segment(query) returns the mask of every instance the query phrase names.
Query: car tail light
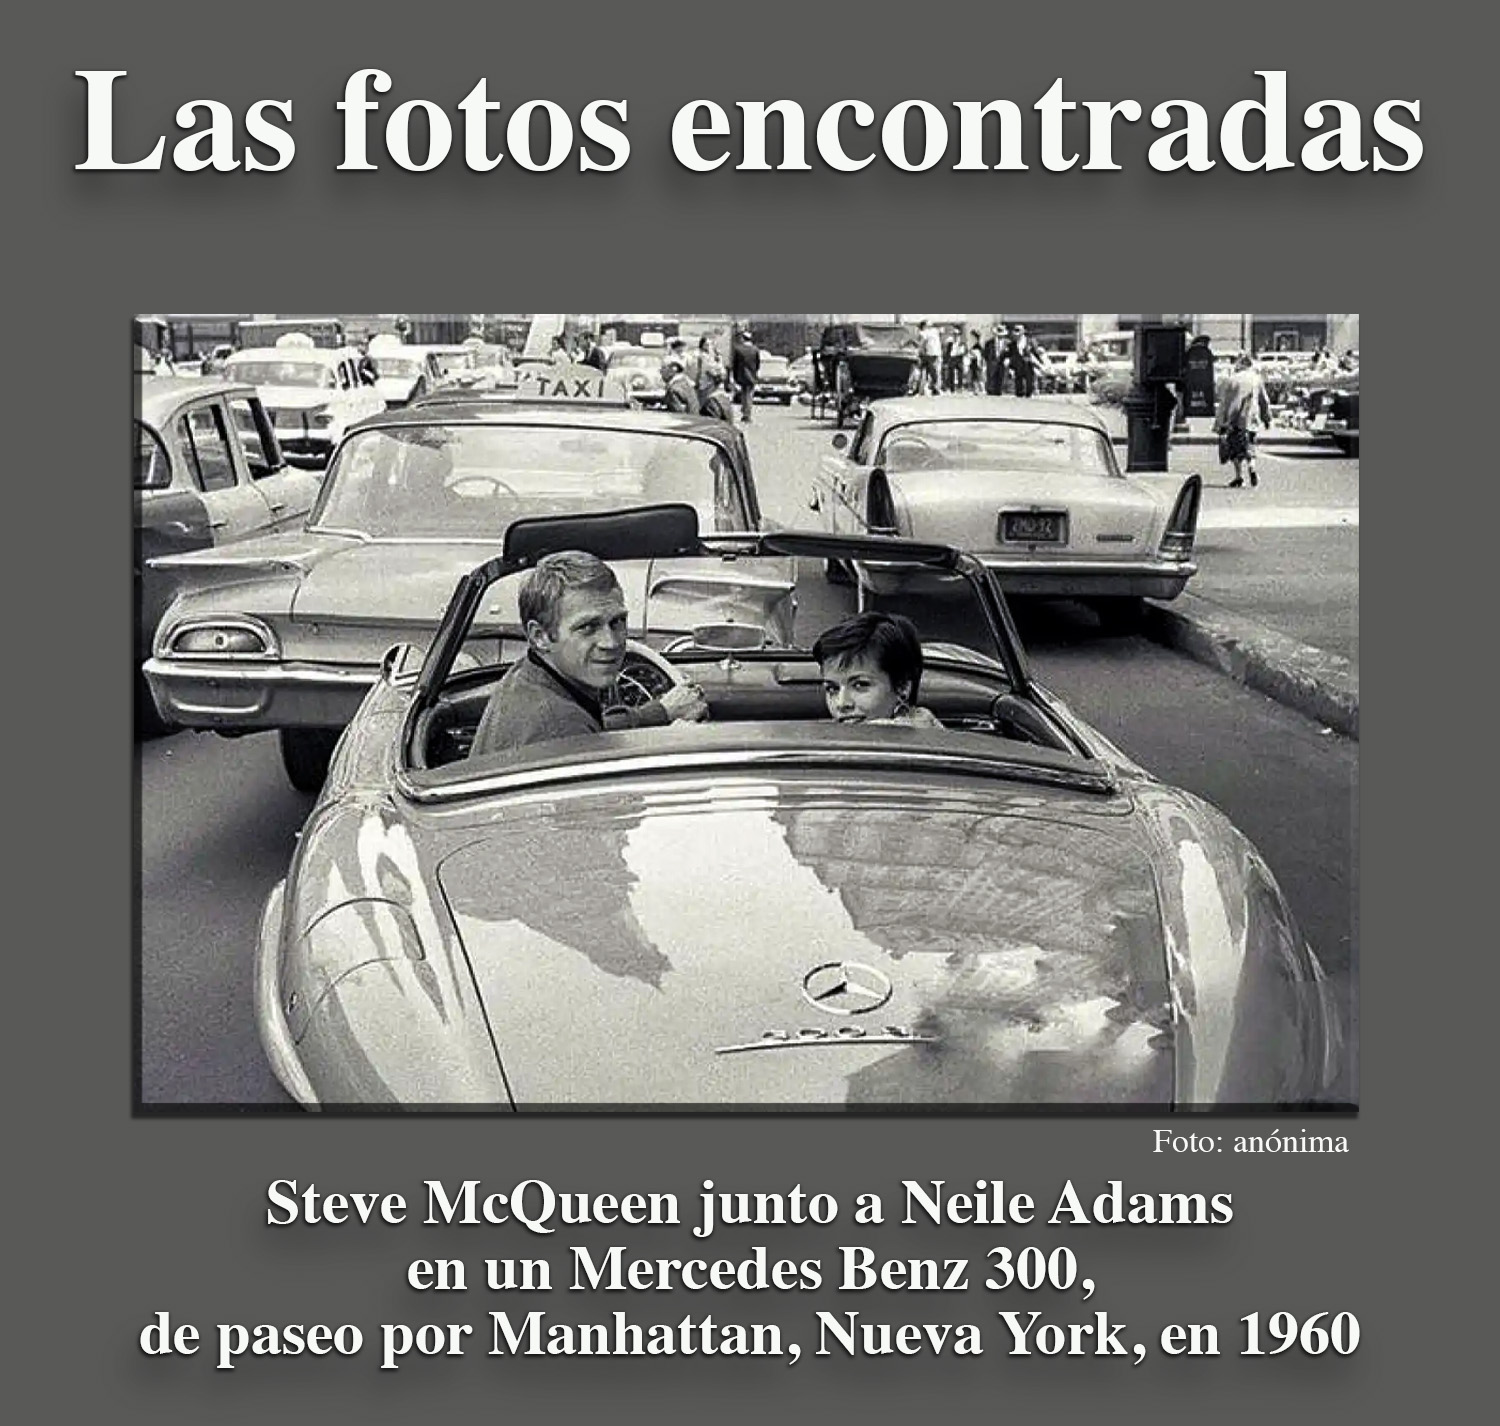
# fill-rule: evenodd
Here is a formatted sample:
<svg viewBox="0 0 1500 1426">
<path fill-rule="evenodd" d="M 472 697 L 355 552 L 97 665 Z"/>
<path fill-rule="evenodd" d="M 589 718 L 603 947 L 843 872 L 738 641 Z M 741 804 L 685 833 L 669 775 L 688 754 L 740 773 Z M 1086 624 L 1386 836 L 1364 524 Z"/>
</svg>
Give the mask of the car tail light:
<svg viewBox="0 0 1500 1426">
<path fill-rule="evenodd" d="M 1162 558 L 1184 562 L 1191 558 L 1194 546 L 1201 498 L 1201 477 L 1193 475 L 1185 482 L 1174 506 L 1158 550 Z"/>
<path fill-rule="evenodd" d="M 226 659 L 275 659 L 280 655 L 277 641 L 270 628 L 256 619 L 240 618 L 193 621 L 177 624 L 158 641 L 158 655 L 165 658 Z"/>
</svg>

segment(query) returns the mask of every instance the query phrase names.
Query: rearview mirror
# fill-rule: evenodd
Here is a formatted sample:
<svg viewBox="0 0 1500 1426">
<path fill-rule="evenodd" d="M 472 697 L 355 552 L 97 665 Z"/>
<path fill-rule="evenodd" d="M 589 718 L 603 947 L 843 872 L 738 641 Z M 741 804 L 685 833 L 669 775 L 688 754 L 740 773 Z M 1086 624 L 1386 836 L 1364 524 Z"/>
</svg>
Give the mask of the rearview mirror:
<svg viewBox="0 0 1500 1426">
<path fill-rule="evenodd" d="M 692 633 L 693 645 L 698 649 L 719 653 L 737 653 L 758 651 L 767 647 L 767 637 L 764 629 L 754 625 L 726 622 L 699 625 L 694 627 Z"/>
</svg>

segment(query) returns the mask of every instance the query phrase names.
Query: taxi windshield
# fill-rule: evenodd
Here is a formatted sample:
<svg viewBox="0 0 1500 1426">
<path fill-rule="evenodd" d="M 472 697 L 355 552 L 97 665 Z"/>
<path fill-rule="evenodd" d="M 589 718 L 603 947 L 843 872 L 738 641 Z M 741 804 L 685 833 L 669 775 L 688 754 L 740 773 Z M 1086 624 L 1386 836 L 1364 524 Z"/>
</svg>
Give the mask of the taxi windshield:
<svg viewBox="0 0 1500 1426">
<path fill-rule="evenodd" d="M 231 359 L 227 364 L 228 374 L 251 385 L 318 388 L 331 388 L 337 385 L 332 368 L 320 362 L 272 359 L 239 361 Z"/>
<path fill-rule="evenodd" d="M 407 357 L 384 357 L 376 356 L 371 359 L 378 375 L 382 377 L 415 377 L 421 375 L 423 370 L 423 363 L 418 359 Z"/>
<path fill-rule="evenodd" d="M 899 425 L 886 433 L 875 462 L 894 474 L 926 469 L 959 470 L 978 472 L 1015 470 L 1068 472 L 1075 474 L 1113 476 L 1119 473 L 1108 438 L 1094 427 L 1059 422 L 978 420 L 920 421 Z"/>
<path fill-rule="evenodd" d="M 511 523 L 523 518 L 590 513 L 667 502 L 693 505 L 704 531 L 729 532 L 748 528 L 750 520 L 729 458 L 716 443 L 693 437 L 597 427 L 435 424 L 380 428 L 355 433 L 345 441 L 326 479 L 312 523 L 316 528 L 353 532 L 376 538 L 500 539 Z"/>
</svg>

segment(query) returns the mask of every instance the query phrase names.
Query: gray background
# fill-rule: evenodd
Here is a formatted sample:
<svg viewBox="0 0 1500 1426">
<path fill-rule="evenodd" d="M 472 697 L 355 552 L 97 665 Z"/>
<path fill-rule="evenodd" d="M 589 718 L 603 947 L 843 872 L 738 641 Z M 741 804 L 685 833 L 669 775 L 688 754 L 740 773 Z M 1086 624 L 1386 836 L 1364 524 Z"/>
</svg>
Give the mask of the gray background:
<svg viewBox="0 0 1500 1426">
<path fill-rule="evenodd" d="M 1484 350 L 1489 349 L 1493 227 L 1475 190 L 1492 186 L 1488 84 L 1456 6 L 1265 5 L 1186 12 L 1184 6 L 758 5 L 753 10 L 653 5 L 70 5 L 51 5 L 7 51 L 12 532 L 5 563 L 12 622 L 8 1052 L 17 1133 L 8 1147 L 10 1275 L 25 1321 L 11 1327 L 12 1395 L 60 1418 L 128 1421 L 409 1420 L 415 1412 L 738 1420 L 856 1413 L 872 1421 L 1031 1408 L 1144 1420 L 1210 1411 L 1223 1420 L 1411 1412 L 1475 1374 L 1479 1326 L 1462 1289 L 1479 1223 L 1472 1150 L 1492 1116 L 1477 1061 L 1494 935 L 1460 893 L 1481 844 L 1454 816 L 1490 759 L 1456 770 L 1478 700 L 1463 660 L 1494 455 Z M 1150 1119 L 660 1117 L 374 1120 L 131 1118 L 132 923 L 128 519 L 122 456 L 132 311 L 365 310 L 1337 310 L 1361 312 L 1373 415 L 1364 602 L 1369 894 L 1364 926 L 1362 1114 L 1296 1126 L 1348 1135 L 1351 1153 L 1331 1158 L 1152 1156 Z M 135 1334 L 158 1308 L 186 1321 L 480 1321 L 489 1307 L 541 1305 L 573 1317 L 621 1305 L 572 1293 L 539 1304 L 494 1302 L 484 1291 L 424 1302 L 402 1284 L 408 1259 L 540 1253 L 515 1230 L 266 1230 L 263 1193 L 272 1178 L 418 1194 L 422 1179 L 548 1180 L 560 1188 L 694 1190 L 705 1175 L 725 1188 L 895 1192 L 900 1180 L 1003 1178 L 1045 1200 L 1069 1177 L 1090 1196 L 1116 1177 L 1129 1189 L 1233 1190 L 1236 1222 L 1219 1229 L 798 1230 L 725 1236 L 703 1246 L 667 1229 L 595 1236 L 660 1255 L 740 1255 L 753 1241 L 797 1259 L 863 1240 L 890 1256 L 981 1254 L 995 1242 L 1070 1242 L 1101 1290 L 1085 1308 L 1003 1295 L 632 1299 L 635 1318 L 674 1321 L 687 1312 L 785 1322 L 808 1344 L 812 1308 L 858 1309 L 874 1320 L 993 1322 L 997 1308 L 1040 1308 L 1066 1321 L 1104 1307 L 1148 1342 L 1166 1321 L 1217 1322 L 1228 1354 L 1213 1362 L 1011 1359 L 991 1333 L 984 1358 L 757 1362 L 447 1359 L 380 1374 L 372 1361 L 260 1360 L 227 1376 L 207 1360 L 146 1361 Z M 1426 158 L 1412 174 L 1156 174 L 1145 165 L 1146 125 L 1117 145 L 1123 173 L 905 174 L 876 163 L 864 174 L 686 174 L 669 156 L 670 115 L 692 97 L 870 101 L 1012 97 L 1027 108 L 1059 74 L 1073 98 L 1199 99 L 1214 112 L 1260 92 L 1255 67 L 1289 70 L 1293 122 L 1311 99 L 1420 98 Z M 615 175 L 515 171 L 337 174 L 338 98 L 348 72 L 372 63 L 397 79 L 384 107 L 418 96 L 453 106 L 483 73 L 500 100 L 629 98 L 631 162 Z M 116 130 L 122 156 L 142 154 L 188 99 L 292 98 L 298 158 L 284 174 L 83 174 L 82 68 L 124 68 Z M 1278 1309 L 1356 1311 L 1365 1342 L 1354 1358 L 1234 1357 L 1238 1317 Z"/>
</svg>

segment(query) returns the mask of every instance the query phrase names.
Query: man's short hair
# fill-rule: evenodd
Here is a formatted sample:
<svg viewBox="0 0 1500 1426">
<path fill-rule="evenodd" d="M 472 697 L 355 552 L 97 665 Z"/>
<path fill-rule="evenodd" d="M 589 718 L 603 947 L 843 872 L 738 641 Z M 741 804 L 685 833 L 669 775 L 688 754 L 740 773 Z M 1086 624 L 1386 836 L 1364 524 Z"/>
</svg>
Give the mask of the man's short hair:
<svg viewBox="0 0 1500 1426">
<path fill-rule="evenodd" d="M 552 636 L 558 633 L 560 612 L 564 596 L 573 589 L 606 594 L 620 589 L 619 581 L 611 567 L 596 556 L 585 551 L 569 550 L 550 553 L 542 557 L 524 579 L 518 594 L 518 610 L 523 630 L 534 620 Z"/>
<path fill-rule="evenodd" d="M 812 656 L 820 665 L 837 664 L 868 657 L 888 676 L 894 689 L 906 689 L 906 699 L 916 701 L 923 670 L 923 658 L 919 633 L 915 624 L 905 616 L 872 611 L 853 616 L 823 632 L 812 647 Z"/>
</svg>

